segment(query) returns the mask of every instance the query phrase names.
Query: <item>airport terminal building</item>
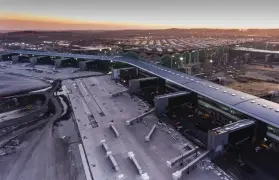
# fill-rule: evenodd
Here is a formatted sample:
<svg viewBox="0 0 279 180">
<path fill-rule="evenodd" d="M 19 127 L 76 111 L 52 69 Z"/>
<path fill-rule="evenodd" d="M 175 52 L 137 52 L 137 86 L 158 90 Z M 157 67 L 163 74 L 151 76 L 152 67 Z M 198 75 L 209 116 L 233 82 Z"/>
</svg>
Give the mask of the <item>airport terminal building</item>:
<svg viewBox="0 0 279 180">
<path fill-rule="evenodd" d="M 167 81 L 175 84 L 189 93 L 194 96 L 195 101 L 190 102 L 194 105 L 194 112 L 198 114 L 202 114 L 202 119 L 209 127 L 202 128 L 203 125 L 202 120 L 197 126 L 200 128 L 210 130 L 206 147 L 215 151 L 217 147 L 218 150 L 225 148 L 223 146 L 229 143 L 229 136 L 221 141 L 214 141 L 214 145 L 209 145 L 211 133 L 215 128 L 226 127 L 227 125 L 238 123 L 239 126 L 233 128 L 233 134 L 230 129 L 230 135 L 235 134 L 234 138 L 237 143 L 237 136 L 236 132 L 241 129 L 240 133 L 245 133 L 246 126 L 249 130 L 247 132 L 253 141 L 258 142 L 264 141 L 270 144 L 277 144 L 279 132 L 278 133 L 279 124 L 278 120 L 279 114 L 279 105 L 275 103 L 238 91 L 186 74 L 179 72 L 175 70 L 148 62 L 120 56 L 114 57 L 107 56 L 89 55 L 65 53 L 44 52 L 30 51 L 11 51 L 10 55 L 23 54 L 46 58 L 49 57 L 60 57 L 56 66 L 59 66 L 65 60 L 86 62 L 90 60 L 90 62 L 99 61 L 106 61 L 107 63 L 111 63 L 111 61 L 127 64 L 136 69 L 138 69 L 160 80 L 158 86 L 165 85 Z M 139 88 L 144 85 L 143 80 L 139 86 Z M 161 109 L 163 108 L 157 107 L 155 102 L 155 108 Z M 4 57 L 9 56 L 7 52 Z M 88 66 L 85 62 L 83 66 Z M 38 58 L 36 58 L 38 64 L 39 63 Z M 168 108 L 171 108 L 167 102 Z M 237 122 L 243 122 L 243 124 Z M 244 137 L 242 134 L 240 137 Z"/>
</svg>

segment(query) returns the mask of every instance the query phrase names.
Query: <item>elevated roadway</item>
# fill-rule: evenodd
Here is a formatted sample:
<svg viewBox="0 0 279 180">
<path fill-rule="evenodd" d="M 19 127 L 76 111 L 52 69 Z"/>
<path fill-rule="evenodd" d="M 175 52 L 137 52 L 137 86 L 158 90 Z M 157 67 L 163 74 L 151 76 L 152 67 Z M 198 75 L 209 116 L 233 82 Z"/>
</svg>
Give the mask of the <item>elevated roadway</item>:
<svg viewBox="0 0 279 180">
<path fill-rule="evenodd" d="M 129 64 L 153 75 L 164 79 L 186 89 L 208 98 L 219 103 L 224 105 L 232 109 L 241 112 L 254 118 L 265 122 L 276 127 L 279 127 L 279 104 L 259 98 L 255 96 L 251 95 L 226 87 L 193 76 L 159 65 L 154 64 L 149 62 L 143 61 L 121 56 L 107 56 L 87 55 L 81 54 L 61 53 L 53 52 L 35 51 L 15 50 L 10 51 L 6 51 L 9 53 L 34 55 L 43 56 L 50 56 L 81 59 L 98 60 L 115 61 Z"/>
<path fill-rule="evenodd" d="M 279 51 L 275 51 L 260 49 L 251 48 L 243 47 L 236 47 L 232 49 L 235 50 L 249 52 L 255 52 L 267 54 L 279 54 Z"/>
</svg>

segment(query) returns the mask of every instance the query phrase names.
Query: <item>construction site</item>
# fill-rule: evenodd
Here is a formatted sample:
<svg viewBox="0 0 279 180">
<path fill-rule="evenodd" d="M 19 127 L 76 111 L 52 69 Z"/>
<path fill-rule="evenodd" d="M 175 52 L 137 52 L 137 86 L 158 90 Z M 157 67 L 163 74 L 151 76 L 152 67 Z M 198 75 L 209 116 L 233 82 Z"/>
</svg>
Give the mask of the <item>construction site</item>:
<svg viewBox="0 0 279 180">
<path fill-rule="evenodd" d="M 224 85 L 233 89 L 241 91 L 252 95 L 270 100 L 278 103 L 279 101 L 278 97 L 279 87 L 279 67 L 278 54 L 271 54 L 267 52 L 248 52 L 249 48 L 246 53 L 245 51 L 230 52 L 230 64 L 223 68 L 212 72 L 208 79 L 214 82 Z M 276 46 L 272 47 L 275 48 Z"/>
</svg>

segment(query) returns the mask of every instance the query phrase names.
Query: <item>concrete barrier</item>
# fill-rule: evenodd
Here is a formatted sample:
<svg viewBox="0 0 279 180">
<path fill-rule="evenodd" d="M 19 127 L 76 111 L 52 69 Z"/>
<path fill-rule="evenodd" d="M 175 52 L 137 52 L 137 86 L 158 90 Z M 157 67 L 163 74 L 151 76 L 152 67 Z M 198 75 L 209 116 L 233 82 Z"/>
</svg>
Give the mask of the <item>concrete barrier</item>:
<svg viewBox="0 0 279 180">
<path fill-rule="evenodd" d="M 113 123 L 110 123 L 109 125 L 111 129 L 117 138 L 118 136 L 119 138 L 119 133 L 115 127 Z"/>
<path fill-rule="evenodd" d="M 133 124 L 133 123 L 137 121 L 141 121 L 143 117 L 144 117 L 154 112 L 155 110 L 155 108 L 154 108 L 149 111 L 145 113 L 134 118 L 130 120 L 128 120 L 126 121 L 126 125 L 128 125 L 128 126 Z"/>
<path fill-rule="evenodd" d="M 147 173 L 143 173 L 141 176 L 141 180 L 149 180 L 150 179 Z"/>
<path fill-rule="evenodd" d="M 122 95 L 122 94 L 127 92 L 128 90 L 127 89 L 125 90 L 111 94 L 111 97 L 116 97 Z"/>
<path fill-rule="evenodd" d="M 137 170 L 139 175 L 143 174 L 143 173 L 142 169 L 137 161 L 133 152 L 128 152 L 128 156 L 131 161 L 132 161 L 135 166 Z"/>
<path fill-rule="evenodd" d="M 117 176 L 117 180 L 125 180 L 126 179 L 124 175 L 122 174 L 121 174 Z"/>
<path fill-rule="evenodd" d="M 106 152 L 106 153 L 110 151 L 111 150 L 107 147 L 109 146 L 107 145 L 105 140 L 101 140 L 101 145 Z"/>
<path fill-rule="evenodd" d="M 107 155 L 109 159 L 112 164 L 113 168 L 115 171 L 119 171 L 119 168 L 117 163 L 114 157 L 113 156 L 111 151 L 109 151 L 108 150 Z"/>
<path fill-rule="evenodd" d="M 84 170 L 85 172 L 86 180 L 92 180 L 92 176 L 91 175 L 89 166 L 87 162 L 86 157 L 83 146 L 81 145 L 83 144 L 80 144 L 78 145 L 82 161 Z"/>
<path fill-rule="evenodd" d="M 182 175 L 185 171 L 189 171 L 188 170 L 199 162 L 210 154 L 210 151 L 206 151 L 194 160 L 188 164 L 180 170 L 177 171 L 172 174 L 172 176 L 174 180 L 179 180 L 182 176 Z"/>
<path fill-rule="evenodd" d="M 156 128 L 156 124 L 155 124 L 150 131 L 146 137 L 145 135 L 145 141 L 149 142 L 151 137 L 152 137 L 153 134 Z"/>
<path fill-rule="evenodd" d="M 169 161 L 167 161 L 167 166 L 170 168 L 179 162 L 184 161 L 182 160 L 194 154 L 195 152 L 196 154 L 199 148 L 197 147 L 195 147 L 195 148 L 191 150 L 186 152 L 181 155 L 174 158 Z"/>
</svg>

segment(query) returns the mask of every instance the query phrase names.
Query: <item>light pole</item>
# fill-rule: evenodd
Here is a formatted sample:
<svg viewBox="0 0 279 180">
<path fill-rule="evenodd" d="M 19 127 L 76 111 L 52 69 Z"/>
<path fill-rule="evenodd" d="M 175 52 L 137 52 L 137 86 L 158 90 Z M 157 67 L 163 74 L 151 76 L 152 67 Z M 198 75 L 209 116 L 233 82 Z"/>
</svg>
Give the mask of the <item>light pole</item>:
<svg viewBox="0 0 279 180">
<path fill-rule="evenodd" d="M 180 64 L 183 65 L 183 57 L 180 57 L 180 62 L 181 60 Z"/>
<path fill-rule="evenodd" d="M 173 59 L 174 55 L 172 55 L 171 58 L 171 70 L 173 67 Z"/>
</svg>

